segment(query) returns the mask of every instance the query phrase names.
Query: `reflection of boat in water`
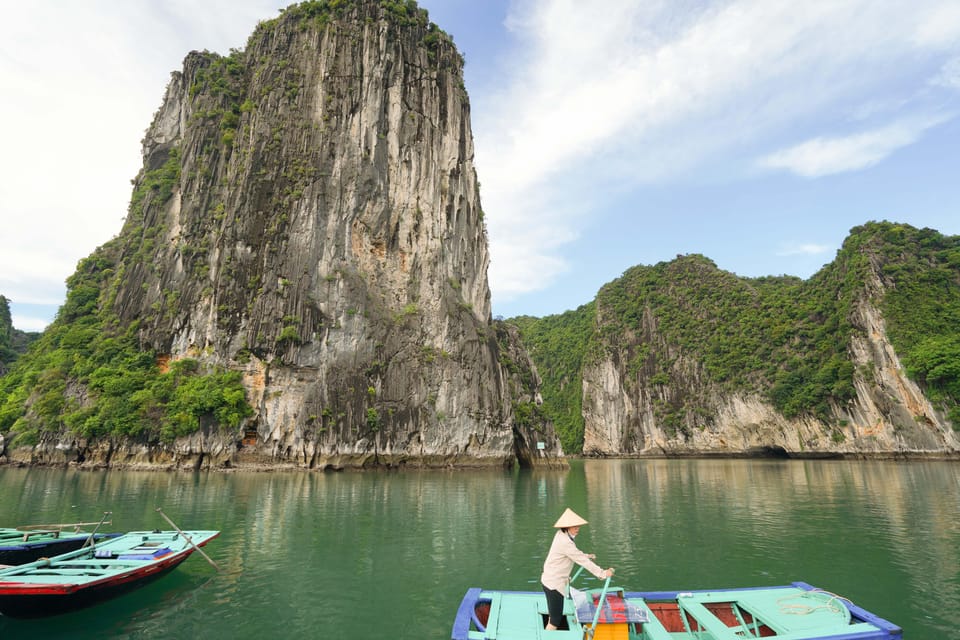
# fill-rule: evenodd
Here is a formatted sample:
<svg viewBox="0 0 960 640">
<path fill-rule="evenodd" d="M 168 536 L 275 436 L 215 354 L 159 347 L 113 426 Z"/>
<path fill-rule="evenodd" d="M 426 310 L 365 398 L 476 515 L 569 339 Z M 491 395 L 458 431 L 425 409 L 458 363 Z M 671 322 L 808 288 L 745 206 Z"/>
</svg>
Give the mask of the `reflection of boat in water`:
<svg viewBox="0 0 960 640">
<path fill-rule="evenodd" d="M 681 592 L 626 592 L 618 588 L 609 588 L 609 580 L 605 588 L 580 591 L 573 588 L 563 604 L 567 629 L 546 631 L 547 605 L 543 592 L 522 592 L 469 589 L 461 602 L 451 636 L 453 640 L 655 640 L 742 640 L 752 638 L 774 638 L 781 640 L 902 640 L 902 630 L 897 626 L 855 605 L 846 599 L 799 582 L 784 586 Z"/>
<path fill-rule="evenodd" d="M 51 557 L 79 549 L 85 544 L 91 544 L 109 538 L 122 535 L 118 533 L 107 534 L 101 533 L 93 534 L 80 531 L 68 532 L 57 529 L 22 529 L 0 528 L 0 565 L 19 565 L 31 562 L 42 557 Z"/>
<path fill-rule="evenodd" d="M 97 544 L 51 558 L 45 558 L 23 565 L 0 570 L 0 613 L 12 617 L 41 617 L 59 614 L 92 605 L 139 588 L 174 569 L 200 547 L 219 535 L 219 531 L 157 531 L 133 532 L 105 540 Z"/>
</svg>

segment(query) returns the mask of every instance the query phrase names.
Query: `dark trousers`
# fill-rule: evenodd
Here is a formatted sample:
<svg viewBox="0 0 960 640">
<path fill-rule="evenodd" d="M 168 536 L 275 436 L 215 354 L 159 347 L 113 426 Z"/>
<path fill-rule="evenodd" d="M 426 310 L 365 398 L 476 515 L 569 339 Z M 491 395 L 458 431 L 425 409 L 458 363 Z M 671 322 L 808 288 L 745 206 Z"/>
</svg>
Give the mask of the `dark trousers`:
<svg viewBox="0 0 960 640">
<path fill-rule="evenodd" d="M 563 594 L 558 591 L 549 588 L 544 585 L 541 585 L 546 596 L 547 605 L 549 614 L 549 623 L 560 629 L 563 625 L 563 606 L 564 598 Z"/>
</svg>

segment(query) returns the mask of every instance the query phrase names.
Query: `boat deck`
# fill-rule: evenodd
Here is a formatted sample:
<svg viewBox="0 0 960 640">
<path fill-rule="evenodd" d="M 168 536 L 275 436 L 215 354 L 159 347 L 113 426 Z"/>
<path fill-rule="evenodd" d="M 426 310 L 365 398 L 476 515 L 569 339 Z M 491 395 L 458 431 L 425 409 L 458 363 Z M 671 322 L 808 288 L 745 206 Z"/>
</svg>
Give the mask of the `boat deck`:
<svg viewBox="0 0 960 640">
<path fill-rule="evenodd" d="M 646 621 L 597 625 L 595 639 L 632 640 L 743 640 L 747 638 L 775 638 L 779 640 L 894 640 L 902 638 L 902 629 L 860 608 L 845 599 L 801 582 L 789 586 L 690 592 L 619 592 L 624 603 L 646 617 Z M 539 592 L 513 592 L 473 589 L 464 597 L 451 637 L 455 640 L 584 640 L 589 623 L 584 624 L 582 614 L 579 621 L 571 599 L 565 600 L 564 614 L 570 629 L 549 631 L 544 628 L 547 614 L 545 597 Z M 489 605 L 489 614 L 486 621 L 479 620 L 474 610 L 477 603 Z M 590 590 L 596 596 L 599 590 Z"/>
<path fill-rule="evenodd" d="M 173 555 L 190 554 L 193 550 L 192 545 L 177 532 L 144 531 L 130 533 L 122 536 L 105 540 L 93 546 L 49 559 L 43 559 L 27 564 L 0 570 L 0 584 L 11 582 L 42 585 L 62 584 L 66 582 L 89 582 L 138 570 L 149 564 L 159 563 Z M 201 546 L 218 533 L 209 531 L 184 531 L 196 544 Z"/>
</svg>

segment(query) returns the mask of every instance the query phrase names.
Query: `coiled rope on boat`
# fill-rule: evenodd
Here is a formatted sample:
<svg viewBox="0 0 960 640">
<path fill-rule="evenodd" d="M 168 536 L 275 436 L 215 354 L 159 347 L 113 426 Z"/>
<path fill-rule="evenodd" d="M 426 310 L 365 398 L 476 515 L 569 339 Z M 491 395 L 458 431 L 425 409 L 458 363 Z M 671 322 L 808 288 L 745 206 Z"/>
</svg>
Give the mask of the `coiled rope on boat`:
<svg viewBox="0 0 960 640">
<path fill-rule="evenodd" d="M 820 610 L 827 610 L 835 614 L 846 614 L 849 618 L 849 609 L 845 606 L 841 605 L 839 601 L 844 601 L 853 604 L 848 598 L 820 589 L 815 589 L 796 595 L 786 596 L 777 600 L 777 604 L 781 613 L 791 615 L 808 615 Z M 828 596 L 826 600 L 820 599 L 820 604 L 815 606 L 802 603 L 789 603 L 787 601 L 799 598 L 804 598 L 814 594 L 823 594 Z"/>
</svg>

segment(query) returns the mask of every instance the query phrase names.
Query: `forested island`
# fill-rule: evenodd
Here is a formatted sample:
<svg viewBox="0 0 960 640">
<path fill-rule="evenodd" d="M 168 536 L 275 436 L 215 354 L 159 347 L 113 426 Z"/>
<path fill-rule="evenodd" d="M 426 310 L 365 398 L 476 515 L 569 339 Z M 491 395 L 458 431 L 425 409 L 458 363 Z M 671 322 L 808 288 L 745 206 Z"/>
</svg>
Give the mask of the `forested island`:
<svg viewBox="0 0 960 640">
<path fill-rule="evenodd" d="M 746 279 L 720 269 L 707 257 L 689 254 L 657 265 L 633 267 L 601 289 L 595 299 L 573 311 L 543 318 L 513 318 L 544 380 L 544 413 L 556 426 L 565 450 L 604 454 L 741 450 L 762 453 L 814 454 L 956 452 L 960 410 L 960 238 L 892 222 L 872 222 L 853 229 L 834 259 L 808 280 L 785 276 Z"/>
</svg>

